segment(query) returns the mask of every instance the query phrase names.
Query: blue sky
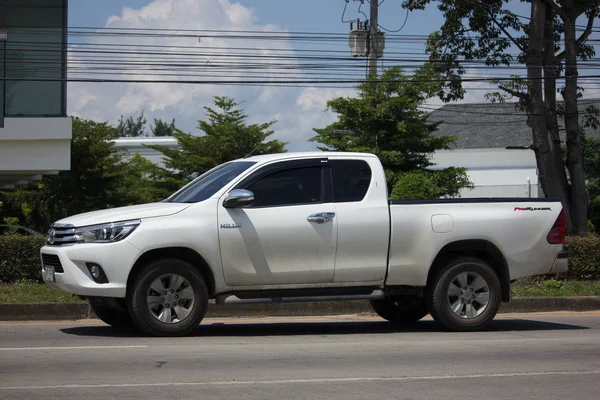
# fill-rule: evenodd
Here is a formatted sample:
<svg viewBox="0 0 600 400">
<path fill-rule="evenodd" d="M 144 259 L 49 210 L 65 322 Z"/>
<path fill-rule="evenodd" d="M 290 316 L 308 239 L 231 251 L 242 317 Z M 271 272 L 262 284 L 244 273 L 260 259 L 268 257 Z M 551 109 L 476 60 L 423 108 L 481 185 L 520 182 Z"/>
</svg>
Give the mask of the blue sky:
<svg viewBox="0 0 600 400">
<path fill-rule="evenodd" d="M 344 0 L 240 0 L 239 3 L 254 10 L 259 24 L 277 24 L 291 31 L 328 32 L 336 32 L 343 33 L 349 30 L 348 24 L 341 23 L 341 18 L 344 7 Z M 137 8 L 147 5 L 150 1 L 146 0 L 71 0 L 69 6 L 69 26 L 103 26 L 111 15 L 120 15 L 124 7 Z M 409 20 L 402 32 L 408 34 L 423 34 L 438 28 L 441 21 L 439 12 L 434 8 L 426 11 L 414 12 L 409 16 Z M 401 26 L 407 12 L 401 8 L 401 0 L 386 0 L 380 7 L 380 25 L 387 29 L 396 30 Z M 364 20 L 364 15 L 357 13 L 361 2 L 351 0 L 348 5 L 344 20 L 360 18 Z M 369 15 L 369 3 L 365 1 L 361 9 L 365 14 Z"/>
<path fill-rule="evenodd" d="M 352 95 L 352 89 L 287 88 L 283 89 L 226 87 L 191 85 L 173 85 L 69 83 L 69 114 L 87 118 L 115 123 L 121 115 L 137 115 L 143 110 L 149 121 L 156 117 L 169 121 L 174 117 L 178 127 L 193 134 L 203 134 L 196 129 L 197 120 L 205 118 L 203 106 L 210 106 L 214 95 L 227 95 L 245 102 L 244 107 L 252 122 L 278 121 L 273 127 L 278 138 L 287 142 L 289 151 L 314 150 L 316 145 L 307 141 L 314 135 L 313 128 L 321 128 L 334 121 L 336 117 L 324 110 L 326 101 L 335 97 Z M 349 25 L 341 22 L 345 0 L 101 0 L 71 0 L 69 6 L 69 26 L 74 27 L 125 27 L 175 29 L 280 30 L 304 32 L 348 33 Z M 426 11 L 411 12 L 401 34 L 408 35 L 427 35 L 440 27 L 443 20 L 433 1 Z M 384 0 L 380 8 L 380 25 L 389 30 L 396 30 L 405 22 L 406 12 L 401 6 L 401 0 Z M 357 13 L 361 2 L 350 0 L 344 18 L 348 20 L 365 19 L 364 15 Z M 482 102 L 485 91 L 470 91 L 462 102 Z M 421 52 L 424 46 L 418 43 L 394 44 L 398 49 Z M 510 8 L 521 15 L 528 15 L 528 5 L 514 0 Z M 360 9 L 369 15 L 369 4 L 366 0 Z M 439 106 L 441 102 L 431 99 L 431 105 Z M 297 48 L 295 44 L 289 43 L 290 48 Z M 386 45 L 386 49 L 394 47 Z"/>
</svg>

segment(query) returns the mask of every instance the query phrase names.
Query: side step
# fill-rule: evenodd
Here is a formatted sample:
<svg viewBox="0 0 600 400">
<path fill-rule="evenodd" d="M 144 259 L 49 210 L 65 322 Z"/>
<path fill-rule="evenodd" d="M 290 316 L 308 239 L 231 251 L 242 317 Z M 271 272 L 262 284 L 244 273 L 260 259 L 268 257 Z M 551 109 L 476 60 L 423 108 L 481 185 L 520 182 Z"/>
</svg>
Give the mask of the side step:
<svg viewBox="0 0 600 400">
<path fill-rule="evenodd" d="M 289 294 L 283 294 L 275 297 L 275 292 L 271 294 L 267 291 L 252 293 L 251 292 L 229 293 L 216 296 L 216 304 L 242 304 L 265 303 L 300 302 L 327 301 L 360 300 L 384 299 L 384 292 L 380 289 L 376 289 L 367 293 L 345 294 L 343 292 L 327 294 L 302 295 L 302 292 L 294 293 L 291 290 Z"/>
</svg>

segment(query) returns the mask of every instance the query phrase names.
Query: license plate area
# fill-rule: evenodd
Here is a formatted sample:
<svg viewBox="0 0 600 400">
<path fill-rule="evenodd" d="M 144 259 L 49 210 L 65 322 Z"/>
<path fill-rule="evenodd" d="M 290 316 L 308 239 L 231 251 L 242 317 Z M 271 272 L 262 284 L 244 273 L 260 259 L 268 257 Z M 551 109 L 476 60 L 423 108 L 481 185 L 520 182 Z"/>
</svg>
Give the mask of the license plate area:
<svg viewBox="0 0 600 400">
<path fill-rule="evenodd" d="M 52 266 L 45 266 L 44 271 L 44 280 L 47 282 L 55 282 L 55 268 Z"/>
</svg>

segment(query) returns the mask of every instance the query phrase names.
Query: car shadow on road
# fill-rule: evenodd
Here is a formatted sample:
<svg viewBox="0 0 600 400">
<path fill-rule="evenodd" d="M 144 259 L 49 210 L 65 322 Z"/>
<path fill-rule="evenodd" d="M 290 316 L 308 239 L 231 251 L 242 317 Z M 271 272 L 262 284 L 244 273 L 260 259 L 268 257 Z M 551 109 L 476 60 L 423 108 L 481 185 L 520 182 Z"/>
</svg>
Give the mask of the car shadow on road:
<svg viewBox="0 0 600 400">
<path fill-rule="evenodd" d="M 375 334 L 443 332 L 444 329 L 430 320 L 425 320 L 409 326 L 404 326 L 392 324 L 385 321 L 353 321 L 301 322 L 285 322 L 239 323 L 234 322 L 222 323 L 202 324 L 188 336 L 195 337 L 219 337 L 280 336 L 327 335 Z M 492 322 L 486 331 L 490 332 L 576 330 L 588 329 L 590 327 L 544 321 L 520 319 L 499 319 Z M 136 329 L 113 328 L 109 326 L 81 326 L 60 329 L 63 333 L 78 336 L 118 337 L 136 337 L 145 335 Z"/>
</svg>

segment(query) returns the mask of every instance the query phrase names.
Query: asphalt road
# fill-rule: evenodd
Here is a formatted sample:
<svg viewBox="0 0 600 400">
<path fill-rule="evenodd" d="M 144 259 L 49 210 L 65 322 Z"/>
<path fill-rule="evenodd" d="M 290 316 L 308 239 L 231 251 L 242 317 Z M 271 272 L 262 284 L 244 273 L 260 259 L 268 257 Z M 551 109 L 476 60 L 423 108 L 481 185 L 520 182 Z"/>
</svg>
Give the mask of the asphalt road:
<svg viewBox="0 0 600 400">
<path fill-rule="evenodd" d="M 60 322 L 0 323 L 0 399 L 192 399 L 344 399 L 545 399 L 600 399 L 600 313 L 499 315 L 489 331 L 477 333 L 451 333 L 440 331 L 428 318 L 412 329 L 398 329 L 378 319 L 369 317 L 291 318 L 208 320 L 190 337 L 172 339 L 143 337 L 132 331 L 115 330 L 97 321 Z"/>
</svg>

